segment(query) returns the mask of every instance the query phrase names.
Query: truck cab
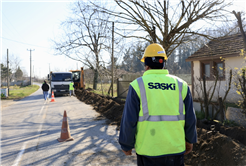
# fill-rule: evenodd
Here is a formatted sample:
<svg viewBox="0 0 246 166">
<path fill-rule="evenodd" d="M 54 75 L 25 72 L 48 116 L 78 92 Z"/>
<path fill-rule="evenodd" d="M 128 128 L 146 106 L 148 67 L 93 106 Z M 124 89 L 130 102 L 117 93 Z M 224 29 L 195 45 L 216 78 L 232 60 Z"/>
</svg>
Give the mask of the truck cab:
<svg viewBox="0 0 246 166">
<path fill-rule="evenodd" d="M 72 72 L 50 72 L 49 76 L 48 74 L 48 78 L 50 85 L 51 93 L 54 92 L 54 95 L 65 94 L 69 94 L 69 85 L 72 81 L 73 82 L 72 76 Z"/>
</svg>

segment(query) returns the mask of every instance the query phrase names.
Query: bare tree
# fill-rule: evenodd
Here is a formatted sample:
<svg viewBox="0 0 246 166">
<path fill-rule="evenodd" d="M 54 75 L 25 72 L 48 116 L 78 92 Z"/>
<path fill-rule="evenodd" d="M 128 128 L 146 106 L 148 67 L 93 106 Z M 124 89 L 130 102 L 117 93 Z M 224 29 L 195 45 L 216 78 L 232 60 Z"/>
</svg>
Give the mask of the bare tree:
<svg viewBox="0 0 246 166">
<path fill-rule="evenodd" d="M 195 83 L 194 88 L 196 92 L 198 101 L 200 102 L 201 111 L 205 113 L 205 117 L 206 119 L 209 118 L 209 105 L 213 105 L 213 109 L 214 107 L 216 109 L 216 113 L 212 111 L 212 119 L 215 119 L 218 114 L 221 110 L 215 106 L 218 105 L 219 105 L 220 91 L 221 88 L 225 88 L 225 93 L 221 102 L 222 102 L 225 109 L 226 99 L 228 94 L 231 88 L 232 80 L 232 70 L 230 70 L 228 74 L 229 74 L 229 78 L 227 79 L 227 83 L 226 87 L 221 87 L 221 81 L 218 77 L 218 73 L 214 73 L 213 76 L 214 78 L 215 76 L 215 81 L 211 82 L 208 86 L 207 84 L 205 75 L 204 74 L 203 78 L 195 78 L 197 79 L 197 83 Z M 215 92 L 216 89 L 217 91 L 217 97 L 214 96 Z M 211 100 L 215 99 L 214 100 L 214 101 Z"/>
<path fill-rule="evenodd" d="M 237 12 L 237 14 L 233 9 L 233 12 L 232 12 L 235 16 L 237 19 L 238 26 L 242 35 L 244 43 L 244 47 L 246 51 L 246 35 L 243 28 L 242 20 L 241 16 L 241 12 Z"/>
<path fill-rule="evenodd" d="M 246 114 L 246 84 L 245 73 L 246 67 L 244 66 L 236 73 L 235 74 L 236 77 L 235 78 L 234 84 L 237 90 L 236 92 L 240 95 L 241 95 L 241 100 L 237 101 L 240 103 L 238 105 L 243 109 L 242 112 Z M 244 28 L 245 26 L 245 22 L 243 25 L 242 15 L 241 17 L 242 13 L 240 12 L 236 12 L 233 10 L 232 12 L 235 16 L 237 19 L 237 23 L 243 38 L 244 44 L 244 50 L 241 50 L 240 56 L 244 57 L 245 60 L 246 43 L 246 36 Z"/>
<path fill-rule="evenodd" d="M 87 2 L 79 1 L 74 3 L 74 7 L 72 9 L 73 15 L 61 24 L 65 29 L 65 37 L 58 41 L 54 41 L 55 45 L 55 49 L 57 54 L 64 55 L 74 60 L 82 62 L 86 66 L 94 71 L 93 89 L 97 89 L 98 74 L 100 66 L 105 66 L 105 61 L 102 54 L 108 54 L 103 51 L 110 48 L 108 40 L 111 40 L 110 35 L 111 37 L 111 25 L 109 21 L 109 17 L 107 14 L 99 12 L 96 7 Z"/>
<path fill-rule="evenodd" d="M 148 1 L 146 0 L 136 0 L 130 1 L 114 0 L 118 7 L 117 11 L 101 7 L 102 11 L 117 17 L 118 19 L 118 23 L 124 24 L 123 28 L 118 31 L 118 34 L 128 38 L 132 37 L 134 38 L 146 40 L 151 43 L 152 43 L 156 37 L 156 41 L 162 45 L 166 51 L 168 56 L 182 43 L 186 40 L 185 38 L 196 35 L 205 37 L 212 40 L 212 37 L 206 34 L 200 32 L 200 28 L 195 30 L 191 26 L 199 22 L 197 21 L 203 20 L 208 23 L 212 21 L 219 20 L 225 20 L 226 18 L 223 12 L 225 8 L 231 5 L 231 3 L 227 1 L 227 3 L 223 0 L 208 0 L 204 1 L 196 0 L 183 0 L 172 2 L 168 0 L 161 1 L 159 0 Z M 153 27 L 155 27 L 157 36 L 153 36 Z M 95 5 L 99 8 L 101 6 Z M 129 29 L 125 28 L 129 27 Z"/>
<path fill-rule="evenodd" d="M 11 69 L 12 73 L 11 75 L 10 73 L 10 81 L 11 81 L 15 78 L 15 74 L 18 69 L 19 68 L 21 64 L 21 60 L 19 56 L 12 54 L 9 56 L 9 68 Z M 7 66 L 7 56 L 4 56 L 3 59 L 4 64 Z"/>
</svg>

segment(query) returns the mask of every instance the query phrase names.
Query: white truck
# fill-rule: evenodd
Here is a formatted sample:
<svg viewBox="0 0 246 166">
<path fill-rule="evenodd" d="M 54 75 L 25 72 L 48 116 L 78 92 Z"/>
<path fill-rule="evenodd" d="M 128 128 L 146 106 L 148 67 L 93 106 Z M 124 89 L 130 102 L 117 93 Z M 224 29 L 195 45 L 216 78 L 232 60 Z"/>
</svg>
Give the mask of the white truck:
<svg viewBox="0 0 246 166">
<path fill-rule="evenodd" d="M 69 84 L 73 81 L 72 76 L 72 72 L 50 72 L 50 74 L 48 74 L 48 78 L 50 85 L 51 95 L 53 91 L 54 93 L 54 95 L 67 94 L 69 94 Z"/>
</svg>

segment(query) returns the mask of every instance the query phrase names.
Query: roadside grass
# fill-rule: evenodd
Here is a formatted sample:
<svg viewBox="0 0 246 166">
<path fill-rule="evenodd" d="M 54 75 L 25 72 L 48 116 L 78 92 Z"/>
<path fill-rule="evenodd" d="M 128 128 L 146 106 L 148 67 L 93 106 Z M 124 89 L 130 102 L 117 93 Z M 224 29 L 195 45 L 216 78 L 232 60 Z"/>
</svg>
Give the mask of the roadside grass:
<svg viewBox="0 0 246 166">
<path fill-rule="evenodd" d="M 10 85 L 9 94 L 8 98 L 2 97 L 1 95 L 1 100 L 8 100 L 21 99 L 27 96 L 28 96 L 39 89 L 40 87 L 37 85 L 30 85 L 28 86 L 23 87 L 17 86 L 11 86 Z M 2 88 L 4 88 L 3 86 Z"/>
<path fill-rule="evenodd" d="M 240 108 L 240 106 L 236 103 L 231 103 L 227 102 L 225 103 L 226 109 L 226 111 L 228 107 Z"/>
<path fill-rule="evenodd" d="M 108 95 L 108 91 L 111 84 L 110 83 L 106 83 L 102 84 L 98 83 L 97 85 L 97 89 L 96 90 L 92 90 L 93 93 L 94 91 L 94 93 L 107 96 Z M 113 97 L 116 97 L 117 95 L 117 87 L 116 83 L 114 84 L 113 85 Z M 89 88 L 93 89 L 93 84 L 86 83 L 86 87 L 85 87 L 86 89 Z M 111 95 L 111 90 L 109 95 L 110 97 Z"/>
</svg>

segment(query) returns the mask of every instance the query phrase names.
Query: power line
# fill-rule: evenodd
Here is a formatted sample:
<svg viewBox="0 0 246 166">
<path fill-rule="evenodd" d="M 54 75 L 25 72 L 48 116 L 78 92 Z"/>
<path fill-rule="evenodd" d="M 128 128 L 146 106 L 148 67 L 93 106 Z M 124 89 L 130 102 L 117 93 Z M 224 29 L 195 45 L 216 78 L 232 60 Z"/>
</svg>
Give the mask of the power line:
<svg viewBox="0 0 246 166">
<path fill-rule="evenodd" d="M 48 47 L 40 46 L 31 44 L 18 41 L 10 39 L 4 37 L 0 37 L 0 38 L 11 41 L 16 42 L 22 44 L 33 46 L 44 48 L 50 48 Z"/>
<path fill-rule="evenodd" d="M 22 35 L 21 37 L 21 33 L 19 33 L 10 21 L 4 13 L 2 12 L 3 15 L 7 20 L 12 27 L 15 31 L 21 38 L 25 40 L 25 38 L 24 39 Z M 6 24 L 5 23 L 5 25 L 6 25 Z M 25 41 L 25 42 L 26 42 L 27 41 Z"/>
</svg>

